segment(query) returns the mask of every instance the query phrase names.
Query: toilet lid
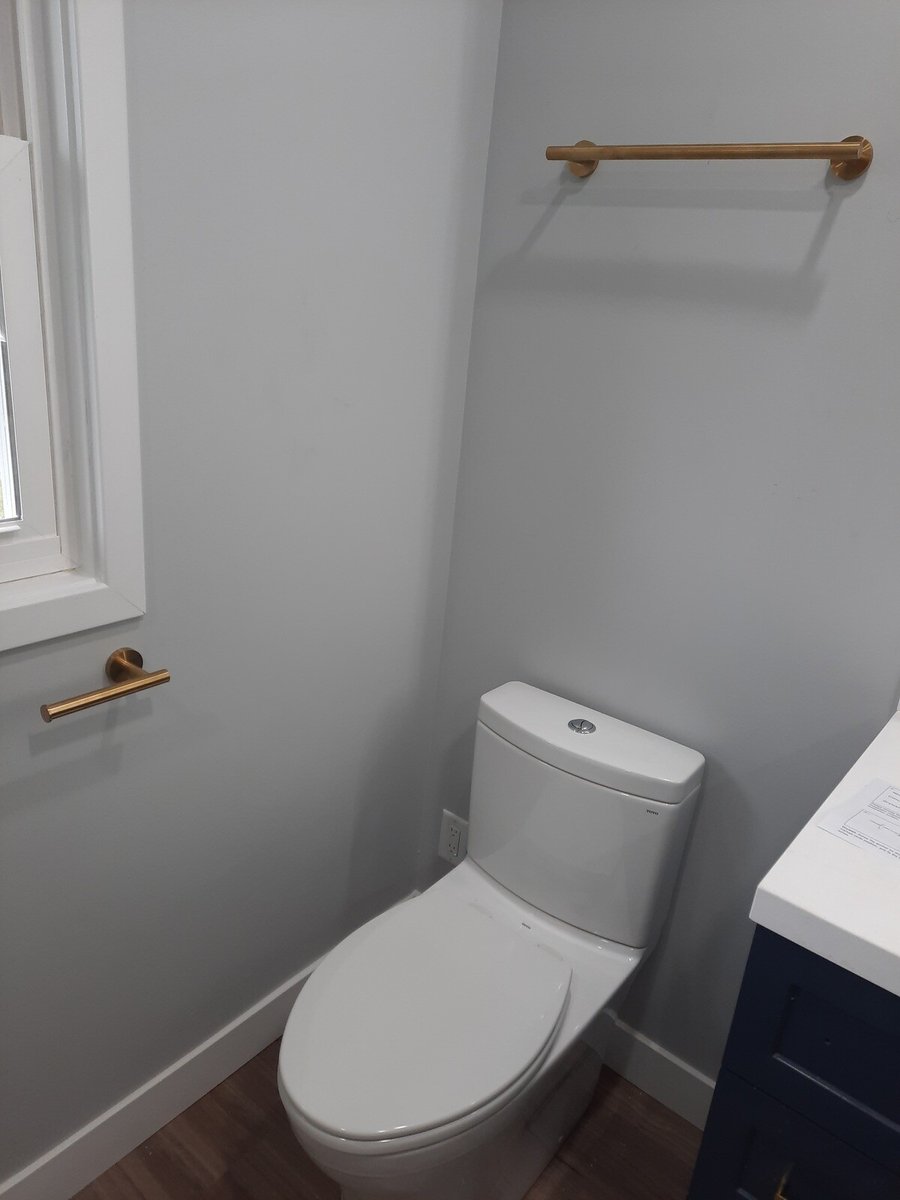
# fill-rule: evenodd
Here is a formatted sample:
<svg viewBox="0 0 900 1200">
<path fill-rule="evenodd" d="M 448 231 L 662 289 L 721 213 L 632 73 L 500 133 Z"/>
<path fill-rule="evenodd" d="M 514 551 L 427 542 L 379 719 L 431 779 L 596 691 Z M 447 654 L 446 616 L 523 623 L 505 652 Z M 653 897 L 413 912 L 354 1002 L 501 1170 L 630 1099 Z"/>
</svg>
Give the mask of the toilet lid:
<svg viewBox="0 0 900 1200">
<path fill-rule="evenodd" d="M 307 1120 L 327 1132 L 350 1139 L 369 1140 L 394 1138 L 443 1126 L 485 1106 L 527 1072 L 554 1035 L 568 995 L 571 969 L 558 955 L 501 924 L 476 906 L 427 892 L 370 922 L 344 941 L 321 964 L 301 992 L 285 1031 L 280 1058 L 281 1087 Z"/>
</svg>

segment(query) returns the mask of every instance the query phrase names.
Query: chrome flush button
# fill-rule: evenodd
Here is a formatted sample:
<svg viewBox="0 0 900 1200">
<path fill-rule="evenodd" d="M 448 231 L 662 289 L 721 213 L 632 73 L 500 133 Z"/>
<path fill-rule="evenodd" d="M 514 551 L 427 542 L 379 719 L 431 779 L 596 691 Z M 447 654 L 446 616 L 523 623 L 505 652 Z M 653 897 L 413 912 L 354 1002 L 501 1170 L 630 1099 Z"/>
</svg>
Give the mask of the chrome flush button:
<svg viewBox="0 0 900 1200">
<path fill-rule="evenodd" d="M 596 731 L 596 727 L 593 723 L 586 719 L 581 718 L 573 719 L 568 722 L 568 727 L 576 733 L 585 734 L 589 734 Z"/>
</svg>

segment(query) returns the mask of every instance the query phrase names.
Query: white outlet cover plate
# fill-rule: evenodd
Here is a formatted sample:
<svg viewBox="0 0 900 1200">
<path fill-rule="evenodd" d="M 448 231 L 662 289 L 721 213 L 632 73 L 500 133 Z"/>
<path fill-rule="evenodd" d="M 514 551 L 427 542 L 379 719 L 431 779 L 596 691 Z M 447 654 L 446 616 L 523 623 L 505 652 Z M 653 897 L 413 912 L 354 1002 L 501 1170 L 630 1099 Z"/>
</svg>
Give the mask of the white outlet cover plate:
<svg viewBox="0 0 900 1200">
<path fill-rule="evenodd" d="M 467 856 L 468 822 L 446 809 L 443 812 L 438 849 L 438 853 L 440 857 L 453 864 L 460 862 Z M 457 854 L 451 852 L 451 835 L 453 830 L 459 830 Z"/>
</svg>

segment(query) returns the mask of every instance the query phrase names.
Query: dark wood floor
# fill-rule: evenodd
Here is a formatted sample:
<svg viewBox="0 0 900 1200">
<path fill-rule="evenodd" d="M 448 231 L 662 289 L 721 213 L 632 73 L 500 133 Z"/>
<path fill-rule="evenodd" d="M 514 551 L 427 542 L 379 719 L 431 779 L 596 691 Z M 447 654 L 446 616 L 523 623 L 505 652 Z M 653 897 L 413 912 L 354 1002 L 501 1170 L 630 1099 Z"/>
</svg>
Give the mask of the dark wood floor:
<svg viewBox="0 0 900 1200">
<path fill-rule="evenodd" d="M 340 1190 L 307 1159 L 289 1127 L 275 1085 L 278 1043 L 272 1045 L 79 1193 L 75 1200 L 338 1200 Z M 529 1193 L 528 1200 L 684 1200 L 701 1135 L 695 1128 L 610 1071 L 604 1069 L 596 1095 L 586 1115 Z"/>
</svg>

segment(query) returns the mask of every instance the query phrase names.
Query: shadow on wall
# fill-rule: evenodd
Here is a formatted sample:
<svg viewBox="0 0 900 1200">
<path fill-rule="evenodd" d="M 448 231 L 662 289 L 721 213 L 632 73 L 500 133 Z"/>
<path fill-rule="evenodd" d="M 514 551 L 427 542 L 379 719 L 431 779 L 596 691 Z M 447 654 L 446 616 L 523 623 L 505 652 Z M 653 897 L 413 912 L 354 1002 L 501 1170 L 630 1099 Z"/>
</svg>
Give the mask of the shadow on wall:
<svg viewBox="0 0 900 1200">
<path fill-rule="evenodd" d="M 378 721 L 368 740 L 369 750 L 361 756 L 362 770 L 356 790 L 361 799 L 356 811 L 347 864 L 347 907 L 341 918 L 345 935 L 379 912 L 407 896 L 418 884 L 416 872 L 422 798 L 422 769 L 417 736 L 420 727 L 418 703 L 412 698 L 408 704 L 398 705 Z"/>
<path fill-rule="evenodd" d="M 814 310 L 826 281 L 816 269 L 843 200 L 856 191 L 862 182 L 847 185 L 829 177 L 814 188 L 799 190 L 667 187 L 587 185 L 564 177 L 555 184 L 524 192 L 520 203 L 542 207 L 545 211 L 518 250 L 502 258 L 484 280 L 485 287 L 519 292 L 542 291 L 628 298 L 647 296 L 679 304 L 732 304 L 767 312 L 806 314 Z M 596 257 L 558 258 L 531 253 L 561 207 L 687 209 L 822 213 L 803 259 L 796 267 L 757 266 L 746 263 L 703 263 L 690 258 L 667 262 L 649 259 Z"/>
<path fill-rule="evenodd" d="M 873 737 L 870 725 L 861 722 L 827 738 L 819 739 L 750 771 L 739 780 L 727 772 L 720 760 L 708 760 L 699 809 L 676 887 L 674 904 L 656 951 L 636 980 L 621 1014 L 626 1023 L 637 1028 L 659 1024 L 659 1008 L 666 1008 L 667 1047 L 678 1055 L 678 1026 L 711 1006 L 720 1014 L 715 1027 L 708 1030 L 712 1059 L 696 1065 L 712 1076 L 716 1074 L 735 996 L 729 985 L 717 990 L 715 981 L 741 977 L 754 927 L 748 915 L 757 884 Z M 664 957 L 683 964 L 663 995 L 659 994 L 655 967 Z M 764 829 L 759 826 L 759 806 L 752 798 L 767 795 L 773 798 Z M 810 763 L 818 764 L 817 776 L 826 780 L 821 794 L 810 783 Z M 785 796 L 810 796 L 803 804 L 784 803 Z M 675 955 L 663 954 L 669 941 L 678 943 Z M 710 895 L 722 897 L 722 905 L 709 904 Z M 736 927 L 736 915 L 744 921 Z"/>
</svg>

